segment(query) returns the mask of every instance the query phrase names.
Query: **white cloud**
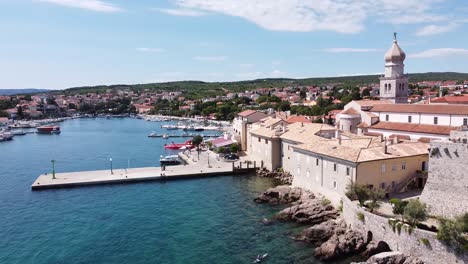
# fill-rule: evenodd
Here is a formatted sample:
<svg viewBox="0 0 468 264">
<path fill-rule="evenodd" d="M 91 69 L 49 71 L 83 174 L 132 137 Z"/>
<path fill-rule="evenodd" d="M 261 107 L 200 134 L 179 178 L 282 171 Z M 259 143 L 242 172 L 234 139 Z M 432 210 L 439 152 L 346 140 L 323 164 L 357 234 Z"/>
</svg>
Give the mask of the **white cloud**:
<svg viewBox="0 0 468 264">
<path fill-rule="evenodd" d="M 156 9 L 159 11 L 170 15 L 179 16 L 184 16 L 195 17 L 207 15 L 205 14 L 207 13 L 191 9 L 185 9 L 181 8 L 179 9 Z"/>
<path fill-rule="evenodd" d="M 249 63 L 243 63 L 238 65 L 241 67 L 248 68 L 254 67 L 256 65 Z"/>
<path fill-rule="evenodd" d="M 104 1 L 98 0 L 39 0 L 37 1 L 50 3 L 68 7 L 85 9 L 98 12 L 108 12 L 106 13 L 117 12 L 121 11 L 123 10 L 119 7 L 113 4 Z"/>
<path fill-rule="evenodd" d="M 468 55 L 468 49 L 452 48 L 440 48 L 436 49 L 430 49 L 419 53 L 411 54 L 408 56 L 411 58 L 431 58 L 438 57 L 457 56 Z"/>
<path fill-rule="evenodd" d="M 458 26 L 459 25 L 455 23 L 451 23 L 447 25 L 429 25 L 424 27 L 420 29 L 416 32 L 416 35 L 420 36 L 424 36 L 435 35 L 448 32 L 455 30 Z"/>
<path fill-rule="evenodd" d="M 366 20 L 371 17 L 393 24 L 404 24 L 440 21 L 446 19 L 443 16 L 431 13 L 436 4 L 446 0 L 320 0 L 310 1 L 298 0 L 177 0 L 172 0 L 177 7 L 186 10 L 219 13 L 242 18 L 268 30 L 301 32 L 320 31 L 333 31 L 341 33 L 358 33 L 364 29 Z"/>
<path fill-rule="evenodd" d="M 360 53 L 375 52 L 380 51 L 379 49 L 361 48 L 327 48 L 329 49 L 324 49 L 325 52 L 332 53 Z"/>
<path fill-rule="evenodd" d="M 228 58 L 224 56 L 197 56 L 193 57 L 194 60 L 203 61 L 210 61 L 217 62 L 224 61 Z"/>
<path fill-rule="evenodd" d="M 277 66 L 281 64 L 281 62 L 279 61 L 272 61 L 271 64 L 275 66 Z"/>
<path fill-rule="evenodd" d="M 147 48 L 141 47 L 143 48 L 138 48 L 135 50 L 142 52 L 154 52 L 152 53 L 164 52 L 165 50 L 161 48 Z"/>
</svg>

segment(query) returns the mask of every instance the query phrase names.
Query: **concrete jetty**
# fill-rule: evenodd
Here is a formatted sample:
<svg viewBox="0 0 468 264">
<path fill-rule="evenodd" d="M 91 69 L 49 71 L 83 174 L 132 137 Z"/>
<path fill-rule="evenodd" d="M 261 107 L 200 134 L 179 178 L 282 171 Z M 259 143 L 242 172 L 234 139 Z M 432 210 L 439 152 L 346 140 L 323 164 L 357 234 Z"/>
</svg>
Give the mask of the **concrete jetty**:
<svg viewBox="0 0 468 264">
<path fill-rule="evenodd" d="M 44 174 L 39 176 L 31 186 L 32 190 L 74 187 L 80 186 L 110 184 L 139 182 L 181 179 L 210 177 L 228 175 L 237 175 L 254 172 L 256 169 L 252 166 L 247 167 L 245 163 L 241 161 L 233 162 L 225 162 L 215 158 L 213 154 L 211 160 L 208 164 L 210 157 L 208 153 L 203 153 L 200 157 L 193 155 L 180 153 L 179 156 L 189 163 L 185 165 L 167 166 L 164 171 L 162 167 L 149 167 L 125 169 L 114 169 L 111 174 L 111 169 L 105 170 L 60 173 L 56 173 L 54 180 L 52 174 Z"/>
</svg>

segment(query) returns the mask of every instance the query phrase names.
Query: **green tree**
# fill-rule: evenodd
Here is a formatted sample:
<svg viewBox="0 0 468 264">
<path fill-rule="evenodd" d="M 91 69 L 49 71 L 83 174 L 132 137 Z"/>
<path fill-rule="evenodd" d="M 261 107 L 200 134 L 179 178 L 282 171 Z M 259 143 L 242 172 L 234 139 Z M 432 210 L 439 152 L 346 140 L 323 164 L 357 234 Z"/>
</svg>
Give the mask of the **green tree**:
<svg viewBox="0 0 468 264">
<path fill-rule="evenodd" d="M 0 111 L 0 117 L 9 117 L 9 113 L 5 111 L 1 110 Z"/>
<path fill-rule="evenodd" d="M 17 109 L 17 118 L 19 119 L 23 119 L 25 116 L 22 106 L 18 106 Z"/>
<path fill-rule="evenodd" d="M 230 148 L 230 152 L 233 153 L 237 153 L 239 149 L 239 148 L 238 144 L 231 144 Z"/>
<path fill-rule="evenodd" d="M 197 136 L 194 136 L 192 140 L 192 144 L 198 147 L 203 141 L 203 137 L 199 135 L 195 135 Z"/>
<path fill-rule="evenodd" d="M 468 253 L 468 212 L 463 215 L 455 218 L 455 220 L 445 218 L 439 219 L 439 226 L 437 236 L 438 239 L 453 247 L 458 253 Z"/>
<path fill-rule="evenodd" d="M 376 209 L 380 208 L 381 204 L 381 199 L 383 199 L 385 195 L 385 193 L 383 189 L 374 188 L 368 190 L 369 199 L 370 201 L 366 203 L 366 205 L 369 209 L 372 214 Z"/>
<path fill-rule="evenodd" d="M 419 223 L 426 220 L 428 217 L 428 212 L 427 205 L 419 200 L 420 199 L 413 199 L 408 202 L 408 203 L 404 210 L 404 215 L 405 217 L 408 221 L 410 225 L 415 226 Z"/>
<path fill-rule="evenodd" d="M 360 206 L 365 206 L 365 202 L 369 199 L 370 196 L 368 187 L 364 185 L 359 185 L 354 183 L 350 183 L 347 187 L 346 194 L 351 200 L 356 200 L 356 198 L 359 202 Z"/>
<path fill-rule="evenodd" d="M 389 200 L 393 207 L 392 213 L 396 215 L 400 215 L 403 222 L 404 222 L 404 211 L 408 203 L 408 201 L 403 201 L 397 198 L 393 198 Z"/>
</svg>

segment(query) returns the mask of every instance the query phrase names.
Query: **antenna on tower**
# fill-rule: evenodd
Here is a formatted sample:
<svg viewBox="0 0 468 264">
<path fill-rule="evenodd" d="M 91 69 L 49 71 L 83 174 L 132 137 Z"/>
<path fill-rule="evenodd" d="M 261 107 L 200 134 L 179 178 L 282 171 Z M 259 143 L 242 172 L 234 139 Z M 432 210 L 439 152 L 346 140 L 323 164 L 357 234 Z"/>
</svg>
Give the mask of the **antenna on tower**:
<svg viewBox="0 0 468 264">
<path fill-rule="evenodd" d="M 394 32 L 394 41 L 397 42 L 397 32 Z"/>
</svg>

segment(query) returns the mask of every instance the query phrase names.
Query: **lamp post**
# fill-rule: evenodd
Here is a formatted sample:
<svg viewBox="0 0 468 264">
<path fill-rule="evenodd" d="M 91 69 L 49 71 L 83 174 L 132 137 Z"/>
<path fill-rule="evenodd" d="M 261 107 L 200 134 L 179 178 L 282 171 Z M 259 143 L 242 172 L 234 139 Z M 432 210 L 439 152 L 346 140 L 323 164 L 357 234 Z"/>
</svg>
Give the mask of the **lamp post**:
<svg viewBox="0 0 468 264">
<path fill-rule="evenodd" d="M 209 152 L 207 152 L 208 168 L 211 168 L 209 157 Z"/>
<path fill-rule="evenodd" d="M 55 174 L 55 160 L 51 160 L 52 166 L 52 179 L 56 179 Z"/>
<path fill-rule="evenodd" d="M 112 174 L 113 174 L 112 162 L 112 158 L 109 158 L 110 164 L 111 175 Z"/>
</svg>

